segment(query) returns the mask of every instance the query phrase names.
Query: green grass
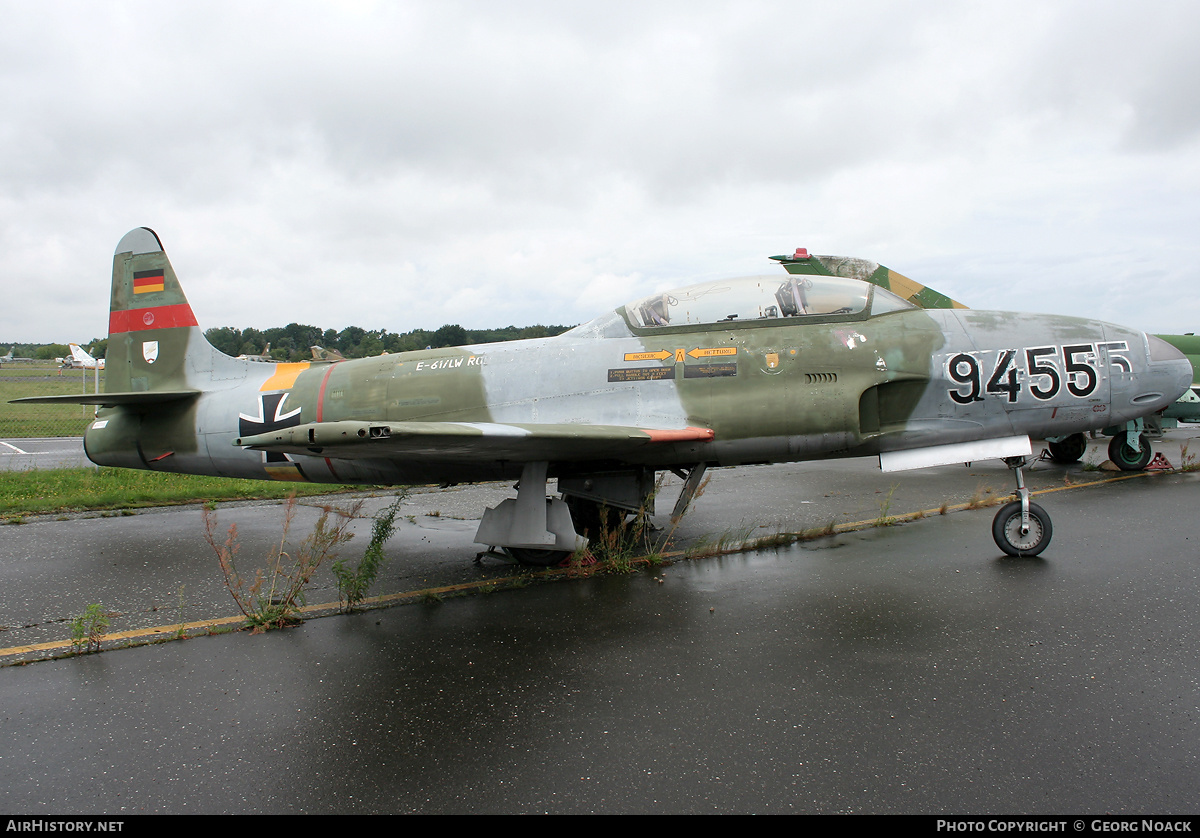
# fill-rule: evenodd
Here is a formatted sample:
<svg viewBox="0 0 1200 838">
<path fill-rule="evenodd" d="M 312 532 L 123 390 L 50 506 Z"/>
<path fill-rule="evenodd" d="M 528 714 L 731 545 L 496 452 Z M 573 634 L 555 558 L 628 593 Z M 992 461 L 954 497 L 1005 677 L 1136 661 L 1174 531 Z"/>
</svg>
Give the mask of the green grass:
<svg viewBox="0 0 1200 838">
<path fill-rule="evenodd" d="M 8 364 L 0 368 L 0 438 L 48 437 L 59 436 L 81 436 L 89 421 L 94 417 L 95 407 L 81 405 L 9 404 L 9 400 L 28 397 L 81 394 L 85 392 L 83 376 L 86 372 L 86 392 L 95 392 L 95 372 L 78 370 L 59 370 L 56 365 Z M 100 389 L 104 389 L 104 372 L 100 373 Z"/>
<path fill-rule="evenodd" d="M 294 492 L 299 496 L 369 490 L 373 487 L 254 480 L 186 475 L 113 468 L 76 468 L 0 473 L 0 517 L 14 519 L 24 515 L 93 510 L 123 509 L 222 500 L 283 498 Z"/>
</svg>

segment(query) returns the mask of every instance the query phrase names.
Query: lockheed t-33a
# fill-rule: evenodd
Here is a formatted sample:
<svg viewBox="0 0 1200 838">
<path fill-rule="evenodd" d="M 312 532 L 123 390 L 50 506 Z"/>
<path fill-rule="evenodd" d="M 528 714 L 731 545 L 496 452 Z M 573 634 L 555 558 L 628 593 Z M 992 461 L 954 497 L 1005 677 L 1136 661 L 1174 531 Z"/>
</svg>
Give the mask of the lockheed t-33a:
<svg viewBox="0 0 1200 838">
<path fill-rule="evenodd" d="M 1005 554 L 1037 556 L 1051 540 L 1051 518 L 1030 499 L 1021 474 L 1033 438 L 1060 437 L 1132 420 L 1171 405 L 1192 381 L 1192 368 L 1180 351 L 1143 331 L 1076 317 L 918 307 L 885 288 L 845 276 L 791 274 L 710 281 L 637 299 L 553 338 L 416 351 L 351 360 L 264 363 L 230 358 L 207 343 L 155 231 L 137 227 L 121 239 L 114 256 L 105 393 L 52 399 L 101 406 L 84 437 L 88 458 L 100 465 L 200 474 L 351 484 L 458 483 L 518 478 L 517 496 L 485 511 L 475 539 L 531 564 L 555 564 L 581 546 L 606 516 L 620 516 L 652 503 L 655 473 L 668 468 L 686 479 L 675 515 L 684 510 L 708 467 L 875 455 L 885 471 L 1002 457 L 1015 473 L 1018 498 L 998 510 L 992 535 Z M 556 478 L 558 498 L 546 496 L 550 478 Z"/>
</svg>

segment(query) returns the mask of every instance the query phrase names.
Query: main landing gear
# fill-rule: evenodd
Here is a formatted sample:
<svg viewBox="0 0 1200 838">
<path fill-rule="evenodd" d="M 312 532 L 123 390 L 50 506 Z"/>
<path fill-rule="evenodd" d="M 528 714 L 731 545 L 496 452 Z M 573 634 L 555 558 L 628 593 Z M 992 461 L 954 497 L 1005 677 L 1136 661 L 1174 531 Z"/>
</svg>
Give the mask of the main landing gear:
<svg viewBox="0 0 1200 838">
<path fill-rule="evenodd" d="M 569 508 L 563 500 L 546 498 L 546 486 L 547 462 L 532 462 L 524 464 L 516 499 L 508 499 L 485 511 L 475 538 L 477 543 L 502 546 L 523 564 L 546 567 L 559 564 L 588 542 L 574 530 Z"/>
<path fill-rule="evenodd" d="M 652 528 L 648 519 L 654 514 L 655 471 L 645 467 L 616 471 L 568 474 L 558 476 L 559 499 L 547 497 L 548 462 L 524 463 L 515 499 L 510 498 L 485 511 L 474 540 L 491 548 L 501 547 L 521 564 L 542 567 L 558 565 L 592 541 L 600 550 L 650 549 L 649 536 Z M 675 523 L 684 513 L 702 485 L 708 464 L 698 463 L 671 470 L 685 482 L 672 516 Z M 645 543 L 634 543 L 636 539 L 645 539 Z"/>
<path fill-rule="evenodd" d="M 1082 433 L 1076 433 L 1069 436 L 1055 440 L 1047 440 L 1047 446 L 1051 459 L 1055 462 L 1061 464 L 1069 464 L 1079 461 L 1087 450 L 1087 437 Z"/>
<path fill-rule="evenodd" d="M 1153 455 L 1152 449 L 1146 434 L 1132 434 L 1122 431 L 1114 436 L 1110 442 L 1108 449 L 1109 458 L 1121 471 L 1141 471 L 1148 465 Z"/>
<path fill-rule="evenodd" d="M 1113 434 L 1108 447 L 1108 459 L 1122 471 L 1142 471 L 1154 458 L 1150 440 L 1162 436 L 1158 426 L 1149 419 L 1138 419 L 1119 426 L 1107 427 L 1103 432 Z M 1059 464 L 1070 464 L 1079 461 L 1087 449 L 1087 437 L 1080 432 L 1063 438 L 1047 439 L 1047 447 L 1050 459 Z"/>
<path fill-rule="evenodd" d="M 1003 552 L 1012 557 L 1031 557 L 1039 555 L 1049 544 L 1053 532 L 1050 518 L 1044 509 L 1030 501 L 1030 493 L 1024 483 L 1022 469 L 1027 462 L 1025 457 L 1004 458 L 1006 465 L 1014 471 L 1019 499 L 1003 506 L 995 516 L 992 527 L 993 538 Z"/>
</svg>

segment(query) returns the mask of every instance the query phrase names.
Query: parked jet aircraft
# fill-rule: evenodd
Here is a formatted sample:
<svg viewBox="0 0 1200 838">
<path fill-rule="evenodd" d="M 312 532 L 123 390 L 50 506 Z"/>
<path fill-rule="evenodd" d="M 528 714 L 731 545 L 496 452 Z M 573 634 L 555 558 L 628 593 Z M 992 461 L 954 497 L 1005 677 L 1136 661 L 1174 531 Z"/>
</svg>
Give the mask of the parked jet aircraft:
<svg viewBox="0 0 1200 838">
<path fill-rule="evenodd" d="M 0 364 L 15 362 L 33 362 L 35 359 L 28 357 L 14 357 L 15 346 L 12 346 L 6 355 L 0 356 Z"/>
<path fill-rule="evenodd" d="M 105 359 L 97 359 L 88 352 L 84 350 L 77 344 L 71 343 L 69 347 L 71 351 L 71 357 L 64 359 L 63 366 L 75 369 L 90 369 L 94 370 L 98 367 L 101 371 L 105 369 Z"/>
<path fill-rule="evenodd" d="M 342 361 L 347 360 L 337 349 L 326 349 L 318 345 L 311 345 L 310 350 L 314 361 Z"/>
<path fill-rule="evenodd" d="M 1178 422 L 1200 422 L 1200 339 L 1192 335 L 1161 335 L 1155 335 L 1185 354 L 1193 369 L 1193 382 L 1189 390 L 1157 416 L 1138 417 L 1121 424 L 1098 426 L 1094 429 L 1112 437 L 1108 449 L 1109 459 L 1122 470 L 1139 471 L 1147 466 L 1152 456 L 1150 439 L 1165 427 L 1175 427 Z M 797 248 L 792 256 L 771 256 L 772 260 L 780 262 L 789 274 L 843 276 L 860 279 L 889 289 L 922 308 L 968 308 L 963 304 L 875 262 L 856 258 L 812 256 L 803 248 Z M 1088 448 L 1085 433 L 1079 432 L 1063 437 L 1050 437 L 1046 439 L 1051 458 L 1060 463 L 1077 462 Z"/>
<path fill-rule="evenodd" d="M 1175 348 L 1139 331 L 1081 318 L 950 309 L 923 310 L 882 287 L 841 277 L 789 275 L 711 281 L 638 299 L 553 338 L 424 350 L 335 362 L 263 363 L 238 361 L 215 350 L 205 339 L 155 232 L 139 227 L 120 240 L 114 259 L 105 394 L 21 399 L 102 405 L 84 440 L 88 458 L 101 465 L 255 478 L 369 484 L 446 483 L 519 478 L 517 497 L 486 511 L 475 538 L 533 564 L 555 564 L 581 545 L 610 509 L 634 511 L 651 500 L 655 472 L 669 469 L 687 478 L 676 516 L 686 507 L 707 467 L 877 454 L 884 471 L 1003 457 L 1014 470 L 1020 499 L 1003 507 L 993 522 L 993 538 L 1010 555 L 1036 555 L 1050 542 L 1052 522 L 1023 486 L 1021 469 L 1033 438 L 1068 434 L 1150 413 L 1174 401 L 1191 381 L 1191 366 Z M 550 476 L 563 498 L 546 499 Z"/>
<path fill-rule="evenodd" d="M 244 354 L 236 356 L 236 360 L 244 360 L 260 362 L 272 362 L 275 360 L 269 355 L 270 347 L 269 341 L 265 345 L 261 354 Z"/>
</svg>

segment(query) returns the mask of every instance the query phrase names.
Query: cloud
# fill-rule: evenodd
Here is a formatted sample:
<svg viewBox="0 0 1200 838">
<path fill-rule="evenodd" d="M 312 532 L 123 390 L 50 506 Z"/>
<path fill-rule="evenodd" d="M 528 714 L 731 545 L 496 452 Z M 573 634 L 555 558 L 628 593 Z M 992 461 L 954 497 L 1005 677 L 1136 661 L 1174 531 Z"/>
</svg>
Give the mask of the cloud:
<svg viewBox="0 0 1200 838">
<path fill-rule="evenodd" d="M 128 228 L 145 224 L 159 231 L 204 325 L 269 326 L 290 322 L 403 330 L 457 322 L 469 327 L 577 322 L 655 288 L 721 275 L 778 271 L 764 257 L 797 246 L 880 261 L 971 304 L 1102 316 L 1161 331 L 1193 330 L 1200 110 L 1190 89 L 1199 61 L 1189 42 L 1200 6 L 1159 2 L 1130 15 L 1122 4 L 794 3 L 137 3 L 5 3 L 0 43 L 0 93 L 7 105 L 0 131 L 0 283 L 23 292 L 0 311 L 0 336 L 7 340 L 66 341 L 104 333 L 110 250 Z"/>
</svg>

